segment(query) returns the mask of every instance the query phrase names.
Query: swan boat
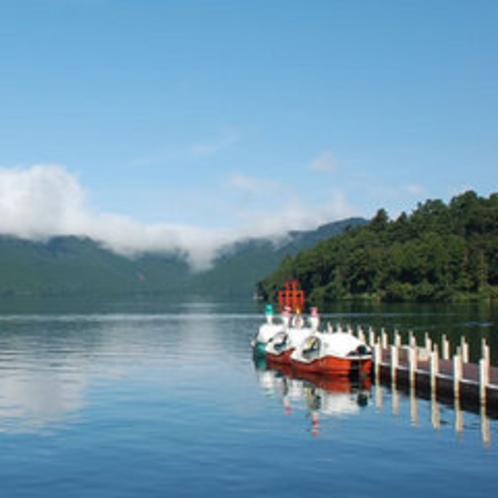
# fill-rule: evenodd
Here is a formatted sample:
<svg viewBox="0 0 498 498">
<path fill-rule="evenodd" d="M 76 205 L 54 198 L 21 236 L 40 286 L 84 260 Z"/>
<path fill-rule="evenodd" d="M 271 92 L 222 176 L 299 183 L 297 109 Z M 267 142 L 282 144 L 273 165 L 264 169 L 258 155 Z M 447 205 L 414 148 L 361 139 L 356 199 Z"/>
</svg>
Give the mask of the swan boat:
<svg viewBox="0 0 498 498">
<path fill-rule="evenodd" d="M 251 347 L 252 345 L 254 355 L 259 356 L 265 356 L 267 347 L 276 335 L 286 330 L 288 326 L 288 321 L 287 316 L 283 314 L 281 322 L 275 322 L 273 308 L 271 304 L 267 304 L 265 310 L 266 322 L 260 326 L 255 336 L 251 342 Z"/>
<path fill-rule="evenodd" d="M 297 314 L 289 320 L 287 320 L 288 325 L 283 331 L 279 331 L 266 346 L 266 357 L 269 362 L 283 364 L 290 364 L 291 360 L 291 356 L 295 349 L 309 336 L 317 331 L 320 322 L 317 308 L 313 307 L 310 314 L 308 327 L 302 315 Z M 289 313 L 289 309 L 284 309 L 284 313 Z"/>
<path fill-rule="evenodd" d="M 310 335 L 297 346 L 290 356 L 291 366 L 297 371 L 321 374 L 351 376 L 361 376 L 370 375 L 372 363 L 372 350 L 365 343 L 347 332 L 316 332 Z"/>
</svg>

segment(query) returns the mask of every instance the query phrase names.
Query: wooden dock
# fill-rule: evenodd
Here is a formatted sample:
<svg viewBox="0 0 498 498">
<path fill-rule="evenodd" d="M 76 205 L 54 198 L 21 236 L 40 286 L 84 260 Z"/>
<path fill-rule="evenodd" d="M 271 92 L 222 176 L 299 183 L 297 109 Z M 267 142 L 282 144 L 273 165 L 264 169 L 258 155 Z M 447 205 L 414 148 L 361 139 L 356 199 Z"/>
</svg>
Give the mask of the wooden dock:
<svg viewBox="0 0 498 498">
<path fill-rule="evenodd" d="M 498 418 L 498 368 L 490 364 L 490 354 L 489 347 L 483 338 L 481 345 L 480 359 L 478 363 L 469 363 L 469 348 L 465 337 L 461 337 L 460 343 L 455 347 L 455 353 L 450 357 L 450 344 L 443 334 L 440 344 L 435 344 L 426 333 L 424 343 L 419 345 L 411 331 L 403 342 L 400 332 L 394 331 L 389 344 L 388 334 L 383 330 L 377 335 L 371 328 L 365 333 L 360 327 L 355 330 L 347 326 L 348 332 L 352 333 L 371 346 L 374 352 L 373 378 L 374 382 L 388 384 L 396 388 L 427 398 L 433 398 L 446 403 L 457 403 L 463 409 L 486 413 L 486 415 Z"/>
</svg>

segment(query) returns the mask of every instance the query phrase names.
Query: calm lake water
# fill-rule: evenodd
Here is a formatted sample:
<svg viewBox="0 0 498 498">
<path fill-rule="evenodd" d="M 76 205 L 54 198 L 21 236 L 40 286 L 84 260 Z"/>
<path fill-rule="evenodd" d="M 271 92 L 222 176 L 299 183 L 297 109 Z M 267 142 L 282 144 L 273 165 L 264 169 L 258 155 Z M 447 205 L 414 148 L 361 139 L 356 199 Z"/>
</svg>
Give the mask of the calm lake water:
<svg viewBox="0 0 498 498">
<path fill-rule="evenodd" d="M 15 497 L 232 497 L 331 497 L 410 496 L 488 497 L 498 490 L 498 422 L 475 413 L 454 411 L 453 407 L 409 396 L 385 386 L 332 384 L 324 385 L 288 377 L 253 361 L 249 344 L 264 316 L 252 303 L 232 304 L 197 302 L 169 304 L 161 301 L 79 302 L 49 300 L 1 302 L 0 312 L 0 496 Z M 448 308 L 360 308 L 339 309 L 324 316 L 323 321 L 361 324 L 423 335 L 428 330 L 435 339 L 445 332 L 456 339 L 463 332 L 475 347 L 484 336 L 497 354 L 498 316 L 495 310 L 484 307 Z"/>
</svg>

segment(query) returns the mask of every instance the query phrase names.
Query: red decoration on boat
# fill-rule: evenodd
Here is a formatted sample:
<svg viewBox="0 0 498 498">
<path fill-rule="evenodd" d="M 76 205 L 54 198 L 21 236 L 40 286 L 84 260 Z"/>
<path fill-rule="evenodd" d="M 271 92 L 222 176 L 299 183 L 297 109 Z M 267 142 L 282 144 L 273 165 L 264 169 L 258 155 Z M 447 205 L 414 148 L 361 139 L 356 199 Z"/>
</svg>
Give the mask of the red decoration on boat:
<svg viewBox="0 0 498 498">
<path fill-rule="evenodd" d="M 293 279 L 285 281 L 285 289 L 279 291 L 278 294 L 279 307 L 281 311 L 287 306 L 291 308 L 292 311 L 302 311 L 304 307 L 305 301 L 305 296 L 304 291 L 299 288 L 299 283 L 297 279 Z"/>
</svg>

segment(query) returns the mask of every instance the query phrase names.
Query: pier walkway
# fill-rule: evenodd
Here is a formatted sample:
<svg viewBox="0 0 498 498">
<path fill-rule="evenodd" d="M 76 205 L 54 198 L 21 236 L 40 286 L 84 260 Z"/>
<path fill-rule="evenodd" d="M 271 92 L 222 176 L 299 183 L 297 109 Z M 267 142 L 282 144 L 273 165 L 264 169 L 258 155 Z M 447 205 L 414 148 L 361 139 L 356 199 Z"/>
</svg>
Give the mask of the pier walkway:
<svg viewBox="0 0 498 498">
<path fill-rule="evenodd" d="M 383 329 L 379 335 L 370 328 L 366 334 L 361 328 L 353 329 L 349 326 L 347 330 L 369 344 L 374 352 L 373 378 L 376 383 L 389 383 L 394 387 L 416 393 L 421 396 L 432 397 L 444 402 L 451 403 L 456 401 L 465 409 L 485 412 L 492 417 L 498 417 L 498 368 L 490 364 L 490 352 L 485 340 L 481 341 L 481 358 L 478 363 L 469 363 L 469 347 L 465 337 L 461 337 L 460 342 L 455 349 L 455 354 L 450 357 L 450 344 L 444 334 L 440 344 L 435 344 L 427 333 L 422 345 L 418 345 L 414 336 L 410 331 L 405 345 L 398 331 L 391 335 L 391 344 L 388 335 Z"/>
</svg>

